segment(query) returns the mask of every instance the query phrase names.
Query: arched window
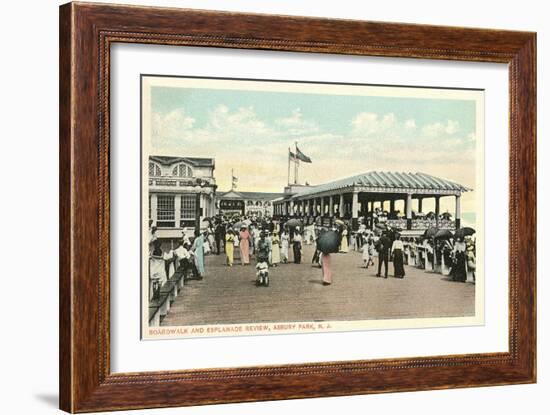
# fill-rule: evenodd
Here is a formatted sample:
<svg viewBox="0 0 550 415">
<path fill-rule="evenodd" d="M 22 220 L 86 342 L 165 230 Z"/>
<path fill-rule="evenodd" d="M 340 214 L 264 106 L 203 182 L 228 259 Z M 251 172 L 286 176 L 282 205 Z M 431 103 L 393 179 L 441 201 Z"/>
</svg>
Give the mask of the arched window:
<svg viewBox="0 0 550 415">
<path fill-rule="evenodd" d="M 191 168 L 187 165 L 183 163 L 180 163 L 174 167 L 172 171 L 172 175 L 175 176 L 184 178 L 188 178 L 193 177 L 193 172 Z"/>
<path fill-rule="evenodd" d="M 149 162 L 149 176 L 154 177 L 160 177 L 161 175 L 161 170 L 158 164 L 151 162 Z"/>
</svg>

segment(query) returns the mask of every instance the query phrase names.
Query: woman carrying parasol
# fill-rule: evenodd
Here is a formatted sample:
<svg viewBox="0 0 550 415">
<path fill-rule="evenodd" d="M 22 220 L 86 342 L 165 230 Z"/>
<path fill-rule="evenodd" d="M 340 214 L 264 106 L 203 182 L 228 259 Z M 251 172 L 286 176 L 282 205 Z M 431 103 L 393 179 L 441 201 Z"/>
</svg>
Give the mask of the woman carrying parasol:
<svg viewBox="0 0 550 415">
<path fill-rule="evenodd" d="M 322 277 L 323 275 L 322 284 L 325 286 L 332 284 L 331 259 L 330 253 L 338 252 L 342 237 L 340 233 L 333 230 L 321 232 L 318 238 L 316 247 L 321 253 L 321 259 Z"/>
</svg>

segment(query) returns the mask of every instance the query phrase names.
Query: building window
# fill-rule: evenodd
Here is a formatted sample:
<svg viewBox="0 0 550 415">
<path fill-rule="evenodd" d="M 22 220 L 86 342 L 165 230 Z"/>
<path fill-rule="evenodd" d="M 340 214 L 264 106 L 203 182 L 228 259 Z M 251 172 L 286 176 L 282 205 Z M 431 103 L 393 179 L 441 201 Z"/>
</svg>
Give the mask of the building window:
<svg viewBox="0 0 550 415">
<path fill-rule="evenodd" d="M 149 176 L 152 177 L 160 177 L 161 175 L 161 171 L 160 167 L 156 163 L 150 162 L 149 163 Z"/>
<path fill-rule="evenodd" d="M 183 163 L 181 163 L 174 167 L 172 171 L 172 175 L 175 176 L 185 178 L 189 178 L 193 177 L 193 172 L 191 168 L 187 165 Z"/>
<path fill-rule="evenodd" d="M 157 195 L 157 227 L 175 227 L 175 197 L 172 195 Z"/>
<path fill-rule="evenodd" d="M 194 220 L 196 216 L 196 195 L 181 195 L 181 220 L 184 221 L 190 220 Z"/>
</svg>

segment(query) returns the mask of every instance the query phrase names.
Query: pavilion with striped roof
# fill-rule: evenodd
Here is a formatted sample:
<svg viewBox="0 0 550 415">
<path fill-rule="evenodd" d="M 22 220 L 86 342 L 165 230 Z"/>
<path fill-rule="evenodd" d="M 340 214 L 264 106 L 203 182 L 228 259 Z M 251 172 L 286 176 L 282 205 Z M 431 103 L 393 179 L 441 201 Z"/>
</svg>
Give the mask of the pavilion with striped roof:
<svg viewBox="0 0 550 415">
<path fill-rule="evenodd" d="M 413 199 L 417 204 L 417 212 L 422 212 L 422 201 L 427 198 L 435 198 L 435 225 L 439 228 L 439 206 L 441 197 L 455 197 L 455 219 L 452 228 L 460 228 L 460 199 L 463 192 L 473 190 L 449 180 L 424 173 L 370 171 L 365 173 L 330 182 L 315 186 L 302 186 L 294 187 L 282 197 L 274 201 L 274 215 L 281 217 L 301 217 L 308 220 L 341 218 L 351 219 L 354 230 L 358 225 L 358 217 L 371 217 L 376 208 L 374 203 L 380 203 L 380 211 L 385 202 L 389 202 L 390 212 L 394 211 L 396 201 L 403 201 L 405 209 L 406 228 L 410 230 L 414 228 L 412 213 Z"/>
</svg>

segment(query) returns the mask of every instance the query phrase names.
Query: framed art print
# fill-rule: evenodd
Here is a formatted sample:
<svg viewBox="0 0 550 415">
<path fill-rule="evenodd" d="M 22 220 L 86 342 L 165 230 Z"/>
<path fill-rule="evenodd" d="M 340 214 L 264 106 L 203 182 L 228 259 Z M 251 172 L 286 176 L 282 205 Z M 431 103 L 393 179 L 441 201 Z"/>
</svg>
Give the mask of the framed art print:
<svg viewBox="0 0 550 415">
<path fill-rule="evenodd" d="M 71 3 L 60 8 L 60 220 L 60 398 L 62 410 L 80 412 L 524 383 L 536 381 L 535 282 L 536 240 L 535 101 L 535 37 L 533 33 L 125 6 Z"/>
</svg>

